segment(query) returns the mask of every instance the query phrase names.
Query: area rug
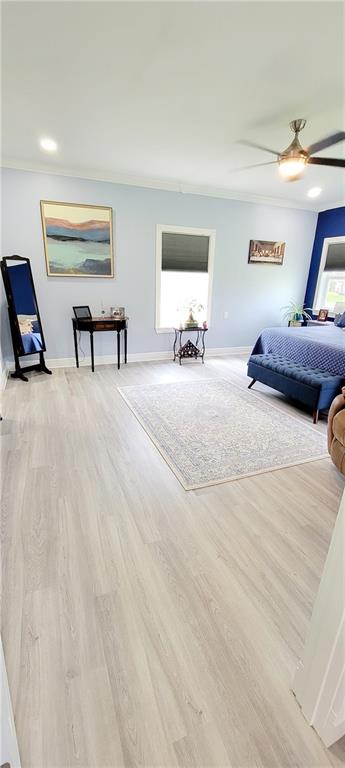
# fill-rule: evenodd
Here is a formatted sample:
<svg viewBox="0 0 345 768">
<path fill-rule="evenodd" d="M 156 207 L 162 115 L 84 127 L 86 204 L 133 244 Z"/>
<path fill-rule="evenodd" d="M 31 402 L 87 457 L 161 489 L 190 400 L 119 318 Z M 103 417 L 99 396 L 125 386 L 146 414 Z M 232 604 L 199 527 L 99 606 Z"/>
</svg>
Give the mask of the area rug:
<svg viewBox="0 0 345 768">
<path fill-rule="evenodd" d="M 323 458 L 328 455 L 326 451 L 326 438 L 314 428 L 303 423 L 297 418 L 285 413 L 260 396 L 225 379 L 211 379 L 199 381 L 132 386 L 119 388 L 120 393 L 185 489 L 190 490 L 225 482 Z"/>
</svg>

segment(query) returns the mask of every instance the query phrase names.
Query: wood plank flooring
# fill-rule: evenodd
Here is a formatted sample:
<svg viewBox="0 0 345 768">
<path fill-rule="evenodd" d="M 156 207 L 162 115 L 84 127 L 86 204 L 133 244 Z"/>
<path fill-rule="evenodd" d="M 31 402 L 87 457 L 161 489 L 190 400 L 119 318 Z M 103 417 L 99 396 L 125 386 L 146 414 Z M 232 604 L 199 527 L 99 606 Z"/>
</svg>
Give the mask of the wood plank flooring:
<svg viewBox="0 0 345 768">
<path fill-rule="evenodd" d="M 344 483 L 329 459 L 186 493 L 118 393 L 116 385 L 198 379 L 224 376 L 246 386 L 245 359 L 228 357 L 177 366 L 171 362 L 132 364 L 118 371 L 111 366 L 98 367 L 93 375 L 88 368 L 55 370 L 52 377 L 33 374 L 28 384 L 10 380 L 3 397 L 2 448 L 2 636 L 23 768 L 93 768 L 141 766 L 145 768 L 319 768 L 345 765 L 345 740 L 328 750 L 306 723 L 289 687 L 302 650 Z M 287 400 L 258 384 L 255 388 L 286 412 L 292 409 Z M 310 415 L 298 410 L 299 418 L 310 422 Z M 318 429 L 325 432 L 326 422 L 319 422 Z"/>
</svg>

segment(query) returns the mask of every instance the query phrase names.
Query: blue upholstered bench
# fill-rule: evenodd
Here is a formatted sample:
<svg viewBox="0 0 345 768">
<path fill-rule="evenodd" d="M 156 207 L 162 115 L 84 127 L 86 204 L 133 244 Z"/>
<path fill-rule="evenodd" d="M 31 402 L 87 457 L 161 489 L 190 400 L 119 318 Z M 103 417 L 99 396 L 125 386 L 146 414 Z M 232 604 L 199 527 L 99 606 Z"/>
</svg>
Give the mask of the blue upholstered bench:
<svg viewBox="0 0 345 768">
<path fill-rule="evenodd" d="M 310 406 L 313 410 L 313 422 L 317 423 L 319 410 L 329 408 L 334 397 L 341 391 L 341 387 L 345 385 L 345 376 L 335 375 L 325 371 L 295 362 L 277 354 L 259 354 L 251 356 L 248 362 L 248 376 L 253 377 L 249 387 L 250 389 L 257 380 L 277 390 L 290 397 Z"/>
</svg>

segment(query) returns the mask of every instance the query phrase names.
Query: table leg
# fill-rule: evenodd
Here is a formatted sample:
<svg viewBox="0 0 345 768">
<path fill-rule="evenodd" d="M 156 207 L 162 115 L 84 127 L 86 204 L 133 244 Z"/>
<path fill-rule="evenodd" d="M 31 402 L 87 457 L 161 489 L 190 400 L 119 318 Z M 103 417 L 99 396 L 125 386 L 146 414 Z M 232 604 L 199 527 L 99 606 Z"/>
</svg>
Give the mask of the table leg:
<svg viewBox="0 0 345 768">
<path fill-rule="evenodd" d="M 204 363 L 205 347 L 205 331 L 206 333 L 205 329 L 202 333 L 202 353 L 201 357 L 202 359 L 202 363 Z"/>
<path fill-rule="evenodd" d="M 77 333 L 76 329 L 73 329 L 74 337 L 75 356 L 76 362 L 76 367 L 79 368 L 78 348 L 77 337 Z"/>
<path fill-rule="evenodd" d="M 127 363 L 127 328 L 125 328 L 124 331 L 124 361 L 126 365 Z"/>
<path fill-rule="evenodd" d="M 90 331 L 90 339 L 91 357 L 91 362 L 92 372 L 94 372 L 94 346 L 93 331 Z"/>
<path fill-rule="evenodd" d="M 175 330 L 175 337 L 173 347 L 173 361 L 177 360 L 176 359 L 176 347 L 177 337 L 178 333 L 176 329 Z"/>
<path fill-rule="evenodd" d="M 179 351 L 181 350 L 182 346 L 182 330 L 180 330 L 179 333 Z M 179 364 L 182 365 L 181 354 L 179 356 Z"/>
<path fill-rule="evenodd" d="M 117 365 L 118 371 L 120 368 L 120 332 L 118 329 L 117 334 Z"/>
</svg>

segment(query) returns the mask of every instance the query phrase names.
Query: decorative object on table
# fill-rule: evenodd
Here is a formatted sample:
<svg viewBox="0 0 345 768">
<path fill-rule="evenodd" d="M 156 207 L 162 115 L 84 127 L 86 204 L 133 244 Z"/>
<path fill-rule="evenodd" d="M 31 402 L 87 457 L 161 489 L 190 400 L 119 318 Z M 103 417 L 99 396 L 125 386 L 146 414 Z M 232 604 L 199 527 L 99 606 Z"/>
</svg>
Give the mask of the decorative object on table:
<svg viewBox="0 0 345 768">
<path fill-rule="evenodd" d="M 202 363 L 204 363 L 205 347 L 205 334 L 207 331 L 207 327 L 187 327 L 183 328 L 175 328 L 175 337 L 173 347 L 173 360 L 178 359 L 180 366 L 183 358 L 196 359 L 201 358 Z M 183 333 L 186 331 L 195 331 L 197 334 L 196 339 L 194 344 L 189 338 L 183 345 L 182 340 Z M 178 349 L 176 349 L 178 338 L 179 340 L 179 344 Z"/>
<path fill-rule="evenodd" d="M 326 321 L 328 317 L 329 311 L 328 309 L 320 309 L 317 317 L 317 321 L 320 322 L 324 322 Z"/>
<path fill-rule="evenodd" d="M 118 319 L 124 319 L 126 316 L 124 307 L 111 307 L 110 310 L 110 315 L 115 318 Z"/>
<path fill-rule="evenodd" d="M 195 315 L 199 314 L 205 307 L 195 299 L 191 299 L 186 303 L 185 307 L 188 313 L 187 318 L 184 324 L 184 327 L 189 328 L 198 328 L 199 322 Z"/>
<path fill-rule="evenodd" d="M 313 427 L 275 406 L 256 393 L 251 393 L 226 379 L 204 379 L 154 385 L 141 385 L 119 388 L 120 393 L 185 489 L 191 490 L 310 461 L 326 457 L 325 437 Z"/>
<path fill-rule="evenodd" d="M 206 320 L 204 321 L 203 322 L 203 328 L 206 330 L 208 330 L 208 324 Z"/>
<path fill-rule="evenodd" d="M 76 365 L 79 369 L 78 343 L 77 336 L 77 332 L 88 331 L 90 336 L 91 368 L 94 373 L 94 341 L 93 336 L 94 332 L 102 332 L 109 331 L 116 332 L 117 336 L 117 368 L 120 369 L 120 335 L 123 330 L 124 337 L 124 363 L 127 364 L 127 338 L 128 318 L 100 317 L 90 317 L 88 316 L 80 317 L 75 316 L 72 320 Z"/>
<path fill-rule="evenodd" d="M 311 316 L 304 307 L 304 305 L 293 300 L 291 300 L 287 305 L 281 308 L 285 312 L 282 316 L 282 320 L 288 320 L 288 326 L 301 326 L 303 322 L 307 321 L 312 319 Z"/>
<path fill-rule="evenodd" d="M 108 207 L 46 201 L 41 201 L 41 212 L 47 272 L 48 276 L 89 277 L 114 277 L 114 270 L 112 208 Z"/>
<path fill-rule="evenodd" d="M 80 305 L 78 306 L 73 306 L 73 311 L 75 316 L 77 320 L 91 318 L 92 314 L 89 306 L 87 305 Z"/>
<path fill-rule="evenodd" d="M 1 268 L 7 299 L 10 327 L 15 363 L 15 372 L 10 375 L 28 382 L 25 372 L 35 370 L 51 374 L 45 363 L 44 354 L 46 348 L 31 268 L 30 259 L 16 255 L 5 257 L 1 260 Z M 35 354 L 39 354 L 39 363 L 29 365 L 22 368 L 20 362 L 20 357 Z"/>
<path fill-rule="evenodd" d="M 337 317 L 341 316 L 345 311 L 345 302 L 339 301 L 338 300 L 335 304 L 334 309 L 334 319 Z"/>
<path fill-rule="evenodd" d="M 285 249 L 285 242 L 281 241 L 250 240 L 248 260 L 248 263 L 261 263 L 282 265 L 283 264 Z"/>
<path fill-rule="evenodd" d="M 345 311 L 342 313 L 338 313 L 340 314 L 335 315 L 334 319 L 334 323 L 336 327 L 345 328 Z"/>
</svg>

